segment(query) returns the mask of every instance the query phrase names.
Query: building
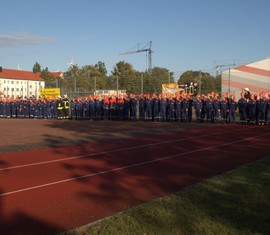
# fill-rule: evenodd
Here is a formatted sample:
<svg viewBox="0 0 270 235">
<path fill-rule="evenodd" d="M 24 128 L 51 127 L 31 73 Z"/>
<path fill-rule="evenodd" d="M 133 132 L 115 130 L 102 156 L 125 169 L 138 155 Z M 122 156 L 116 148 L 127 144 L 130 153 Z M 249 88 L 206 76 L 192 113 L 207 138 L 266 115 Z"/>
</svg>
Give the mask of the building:
<svg viewBox="0 0 270 235">
<path fill-rule="evenodd" d="M 39 75 L 29 71 L 6 69 L 0 67 L 0 96 L 3 97 L 30 97 L 32 96 L 39 97 L 40 93 L 40 89 L 45 87 L 45 81 Z"/>
<path fill-rule="evenodd" d="M 270 58 L 266 58 L 266 59 L 248 64 L 231 69 L 227 70 L 222 73 L 222 93 L 230 92 L 230 93 L 235 95 L 237 100 L 239 99 L 241 91 L 245 88 L 249 88 L 250 93 L 258 94 L 262 92 L 270 93 Z"/>
</svg>

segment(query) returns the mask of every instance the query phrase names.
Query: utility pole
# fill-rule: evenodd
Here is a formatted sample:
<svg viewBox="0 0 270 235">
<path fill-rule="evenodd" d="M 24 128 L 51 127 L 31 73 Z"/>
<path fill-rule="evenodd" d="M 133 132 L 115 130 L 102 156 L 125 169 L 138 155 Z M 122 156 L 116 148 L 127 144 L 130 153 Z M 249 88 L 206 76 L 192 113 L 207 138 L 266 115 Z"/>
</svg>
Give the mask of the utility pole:
<svg viewBox="0 0 270 235">
<path fill-rule="evenodd" d="M 231 90 L 230 87 L 231 73 L 231 69 L 229 67 L 229 73 L 228 84 L 228 88 L 229 94 Z"/>
<path fill-rule="evenodd" d="M 141 92 L 143 95 L 143 74 L 141 74 Z"/>
<path fill-rule="evenodd" d="M 94 92 L 96 96 L 96 75 L 94 78 Z"/>
<path fill-rule="evenodd" d="M 76 77 L 75 75 L 74 82 L 74 92 L 75 94 L 77 89 L 76 86 Z"/>
<path fill-rule="evenodd" d="M 199 94 L 201 94 L 201 83 L 202 79 L 201 70 L 199 73 Z"/>
<path fill-rule="evenodd" d="M 116 75 L 116 79 L 117 85 L 116 83 L 117 87 L 117 96 L 118 94 L 118 87 L 119 89 L 118 84 L 118 75 Z"/>
</svg>

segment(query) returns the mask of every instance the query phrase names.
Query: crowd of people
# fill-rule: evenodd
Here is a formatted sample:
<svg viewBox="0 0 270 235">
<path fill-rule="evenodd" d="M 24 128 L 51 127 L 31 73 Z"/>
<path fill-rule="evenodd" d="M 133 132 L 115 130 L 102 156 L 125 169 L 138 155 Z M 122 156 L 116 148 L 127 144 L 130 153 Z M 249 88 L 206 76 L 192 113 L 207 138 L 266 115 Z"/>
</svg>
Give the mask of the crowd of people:
<svg viewBox="0 0 270 235">
<path fill-rule="evenodd" d="M 49 99 L 44 98 L 36 99 L 35 97 L 14 99 L 12 98 L 0 98 L 0 118 L 35 118 L 58 119 L 69 119 L 80 120 L 84 119 L 95 120 L 119 120 L 162 121 L 170 121 L 189 122 L 193 121 L 215 123 L 236 123 L 236 114 L 239 114 L 239 118 L 237 118 L 237 122 L 261 125 L 270 125 L 270 94 L 267 95 L 262 92 L 259 94 L 250 94 L 249 89 L 245 88 L 241 94 L 241 97 L 237 102 L 233 94 L 226 93 L 221 97 L 216 93 L 212 92 L 206 95 L 200 94 L 194 96 L 185 93 L 169 94 L 143 94 L 139 95 L 129 94 L 111 95 L 79 97 L 74 97 L 69 101 L 66 96 Z"/>
</svg>

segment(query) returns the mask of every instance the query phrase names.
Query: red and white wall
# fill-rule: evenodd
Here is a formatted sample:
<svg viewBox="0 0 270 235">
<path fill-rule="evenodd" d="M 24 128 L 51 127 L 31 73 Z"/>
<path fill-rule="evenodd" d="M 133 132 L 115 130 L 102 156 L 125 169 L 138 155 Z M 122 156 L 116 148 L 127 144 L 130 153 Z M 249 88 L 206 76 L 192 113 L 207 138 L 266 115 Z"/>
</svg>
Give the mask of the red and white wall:
<svg viewBox="0 0 270 235">
<path fill-rule="evenodd" d="M 249 88 L 250 93 L 257 94 L 264 92 L 267 94 L 270 93 L 270 58 L 266 58 L 266 59 L 245 65 L 241 66 L 222 72 L 222 94 L 229 92 L 235 95 L 237 100 L 240 98 L 240 94 L 244 88 Z"/>
</svg>

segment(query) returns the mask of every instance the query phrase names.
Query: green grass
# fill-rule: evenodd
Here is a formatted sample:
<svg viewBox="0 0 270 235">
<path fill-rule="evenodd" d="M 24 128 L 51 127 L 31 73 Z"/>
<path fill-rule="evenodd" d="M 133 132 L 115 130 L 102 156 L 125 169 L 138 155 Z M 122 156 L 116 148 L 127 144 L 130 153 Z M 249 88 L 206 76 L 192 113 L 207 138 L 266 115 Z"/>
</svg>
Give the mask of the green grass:
<svg viewBox="0 0 270 235">
<path fill-rule="evenodd" d="M 144 204 L 130 209 L 109 219 L 106 219 L 101 222 L 70 231 L 64 234 L 73 235 L 99 234 L 103 235 L 136 234 L 146 235 L 151 234 L 164 235 L 201 234 L 211 234 L 215 235 L 230 234 L 244 235 L 255 234 L 270 234 L 270 158 L 266 158 L 249 165 L 242 167 L 223 175 L 218 176 L 187 188 L 179 192 Z"/>
</svg>

